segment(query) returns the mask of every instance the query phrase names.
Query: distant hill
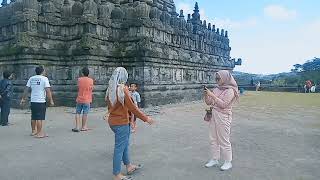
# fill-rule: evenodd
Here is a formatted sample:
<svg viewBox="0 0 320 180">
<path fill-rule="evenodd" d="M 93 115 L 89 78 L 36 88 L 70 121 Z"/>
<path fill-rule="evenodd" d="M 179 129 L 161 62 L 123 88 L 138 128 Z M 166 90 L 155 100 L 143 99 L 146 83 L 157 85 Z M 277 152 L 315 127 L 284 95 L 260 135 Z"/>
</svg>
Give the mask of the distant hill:
<svg viewBox="0 0 320 180">
<path fill-rule="evenodd" d="M 297 76 L 296 73 L 292 72 L 287 72 L 275 74 L 268 75 L 258 74 L 245 73 L 243 72 L 235 71 L 232 73 L 236 80 L 239 85 L 247 85 L 251 84 L 251 80 L 253 79 L 254 84 L 260 81 L 260 83 L 265 84 L 270 84 L 270 85 L 275 81 L 280 78 Z"/>
</svg>

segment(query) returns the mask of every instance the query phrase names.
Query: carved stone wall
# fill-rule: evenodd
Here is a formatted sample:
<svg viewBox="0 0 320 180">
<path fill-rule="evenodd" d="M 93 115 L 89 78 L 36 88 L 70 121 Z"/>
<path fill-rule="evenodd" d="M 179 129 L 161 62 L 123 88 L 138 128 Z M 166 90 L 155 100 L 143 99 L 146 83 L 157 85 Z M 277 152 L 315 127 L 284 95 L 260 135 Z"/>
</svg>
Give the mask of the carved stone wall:
<svg viewBox="0 0 320 180">
<path fill-rule="evenodd" d="M 103 105 L 104 92 L 107 87 L 108 80 L 115 68 L 121 66 L 127 68 L 130 77 L 129 81 L 135 81 L 139 83 L 140 92 L 145 105 L 158 105 L 199 99 L 202 93 L 201 85 L 213 82 L 213 73 L 220 69 L 232 70 L 235 65 L 234 59 L 230 60 L 230 51 L 228 33 L 200 19 L 199 8 L 196 3 L 193 15 L 188 15 L 186 20 L 182 10 L 178 15 L 173 0 L 87 0 L 83 1 L 77 0 L 15 0 L 8 4 L 4 0 L 0 9 L 0 72 L 6 69 L 11 69 L 16 75 L 15 85 L 16 100 L 18 100 L 28 78 L 34 74 L 34 68 L 40 64 L 45 66 L 54 91 L 54 97 L 58 105 L 74 106 L 77 89 L 76 84 L 81 67 L 89 66 L 91 77 L 95 78 L 96 84 L 94 95 L 94 105 L 99 106 Z"/>
</svg>

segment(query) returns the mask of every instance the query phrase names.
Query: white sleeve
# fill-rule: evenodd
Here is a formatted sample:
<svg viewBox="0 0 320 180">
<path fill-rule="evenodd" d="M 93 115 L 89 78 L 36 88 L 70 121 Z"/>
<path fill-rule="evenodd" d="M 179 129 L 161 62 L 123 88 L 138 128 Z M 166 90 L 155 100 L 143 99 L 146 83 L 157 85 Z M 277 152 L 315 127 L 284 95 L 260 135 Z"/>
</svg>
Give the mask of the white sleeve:
<svg viewBox="0 0 320 180">
<path fill-rule="evenodd" d="M 137 93 L 137 102 L 140 103 L 141 102 L 141 98 L 139 93 Z"/>
<path fill-rule="evenodd" d="M 26 85 L 27 87 L 31 87 L 30 79 L 31 79 L 30 77 L 29 80 L 28 80 Z"/>
<path fill-rule="evenodd" d="M 44 80 L 45 85 L 44 83 L 45 87 L 46 88 L 51 87 L 49 81 L 47 77 L 45 77 L 45 82 Z"/>
</svg>

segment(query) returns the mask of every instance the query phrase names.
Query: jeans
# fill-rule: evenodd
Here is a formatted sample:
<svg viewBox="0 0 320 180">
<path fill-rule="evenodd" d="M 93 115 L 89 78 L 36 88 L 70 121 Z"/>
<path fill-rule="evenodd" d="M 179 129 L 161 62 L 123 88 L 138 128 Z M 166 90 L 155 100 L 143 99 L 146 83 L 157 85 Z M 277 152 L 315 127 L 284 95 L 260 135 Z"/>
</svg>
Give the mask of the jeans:
<svg viewBox="0 0 320 180">
<path fill-rule="evenodd" d="M 130 125 L 128 124 L 129 125 L 124 125 L 110 126 L 112 130 L 115 134 L 115 142 L 113 160 L 113 175 L 118 175 L 121 171 L 121 161 L 123 161 L 124 165 L 128 165 L 130 164 L 129 153 L 129 147 L 130 129 Z"/>
<path fill-rule="evenodd" d="M 0 125 L 4 126 L 7 125 L 8 125 L 8 117 L 10 113 L 10 99 L 2 99 L 0 102 L 1 114 L 0 121 Z"/>
</svg>

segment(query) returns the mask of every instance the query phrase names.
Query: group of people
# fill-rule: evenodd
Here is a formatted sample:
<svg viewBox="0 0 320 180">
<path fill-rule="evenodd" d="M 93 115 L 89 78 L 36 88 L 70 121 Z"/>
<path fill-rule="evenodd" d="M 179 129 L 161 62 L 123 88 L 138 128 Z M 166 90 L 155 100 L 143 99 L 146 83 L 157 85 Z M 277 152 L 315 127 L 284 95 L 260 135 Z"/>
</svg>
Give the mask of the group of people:
<svg viewBox="0 0 320 180">
<path fill-rule="evenodd" d="M 108 109 L 105 118 L 109 125 L 115 136 L 115 141 L 113 159 L 113 180 L 132 180 L 131 175 L 143 167 L 142 166 L 131 163 L 129 149 L 130 134 L 136 130 L 136 119 L 138 118 L 150 125 L 155 124 L 154 120 L 143 113 L 139 108 L 140 96 L 137 90 L 137 84 L 133 83 L 129 86 L 127 85 L 128 75 L 126 69 L 122 67 L 118 67 L 114 71 L 109 81 L 106 92 L 105 99 Z M 209 133 L 211 157 L 205 165 L 207 168 L 219 165 L 219 160 L 223 158 L 224 162 L 220 169 L 223 170 L 228 170 L 232 168 L 232 150 L 230 140 L 232 117 L 232 105 L 239 100 L 239 94 L 237 84 L 230 72 L 226 70 L 222 70 L 215 73 L 215 79 L 218 87 L 212 90 L 204 88 L 204 99 L 206 104 L 211 107 L 211 115 L 209 120 Z M 45 119 L 46 111 L 46 100 L 48 99 L 49 105 L 53 106 L 54 102 L 52 97 L 51 86 L 46 76 L 46 72 L 43 66 L 39 66 L 35 68 L 36 75 L 31 77 L 28 81 L 21 100 L 21 105 L 25 105 L 28 92 L 31 92 L 30 106 L 31 110 L 31 125 L 32 131 L 31 135 L 38 138 L 45 138 L 47 136 L 43 129 L 43 123 Z M 81 70 L 83 76 L 78 79 L 78 95 L 76 101 L 75 127 L 71 131 L 76 132 L 85 131 L 89 130 L 87 123 L 88 115 L 92 101 L 92 92 L 94 88 L 94 83 L 93 79 L 89 77 L 89 69 L 85 67 Z M 3 74 L 4 79 L 0 83 L 1 126 L 8 124 L 8 116 L 10 112 L 10 99 L 12 92 L 11 74 L 5 71 Z M 121 162 L 126 166 L 127 175 L 121 174 Z M 82 113 L 82 122 L 80 126 L 81 116 Z"/>
<path fill-rule="evenodd" d="M 316 92 L 316 85 L 312 83 L 312 81 L 311 80 L 307 80 L 305 83 L 304 88 L 304 92 L 307 93 L 312 93 Z"/>
</svg>

